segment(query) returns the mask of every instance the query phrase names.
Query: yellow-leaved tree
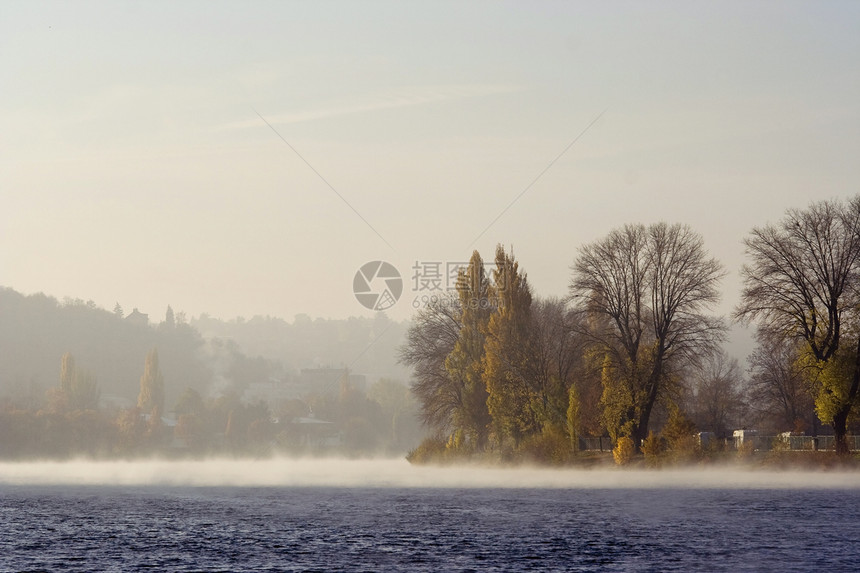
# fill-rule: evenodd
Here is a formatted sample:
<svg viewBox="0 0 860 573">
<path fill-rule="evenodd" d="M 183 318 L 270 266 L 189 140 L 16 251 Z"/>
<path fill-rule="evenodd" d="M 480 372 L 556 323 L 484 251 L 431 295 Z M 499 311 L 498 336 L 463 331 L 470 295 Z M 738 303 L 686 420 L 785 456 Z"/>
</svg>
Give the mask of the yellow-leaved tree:
<svg viewBox="0 0 860 573">
<path fill-rule="evenodd" d="M 707 254 L 702 237 L 685 225 L 658 223 L 651 225 L 627 225 L 611 232 L 604 238 L 582 247 L 574 265 L 570 291 L 579 311 L 587 317 L 585 333 L 594 349 L 611 357 L 611 367 L 604 379 L 604 416 L 610 433 L 629 434 L 636 449 L 647 436 L 651 414 L 669 379 L 668 372 L 715 350 L 724 335 L 725 327 L 720 319 L 708 315 L 719 298 L 718 284 L 724 274 L 721 264 Z"/>
<path fill-rule="evenodd" d="M 487 407 L 487 392 L 483 377 L 484 357 L 484 334 L 491 312 L 489 300 L 489 282 L 485 272 L 483 261 L 478 251 L 474 251 L 467 268 L 461 269 L 458 275 L 457 288 L 460 310 L 460 329 L 454 347 L 445 360 L 445 369 L 457 392 L 456 406 L 452 414 L 452 422 L 454 429 L 462 429 L 468 437 L 468 446 L 475 449 L 482 449 L 486 444 L 490 421 L 490 417 Z"/>
<path fill-rule="evenodd" d="M 144 413 L 155 413 L 159 416 L 163 415 L 164 409 L 165 392 L 163 375 L 160 370 L 157 349 L 152 349 L 146 356 L 144 372 L 140 380 L 140 389 L 137 406 Z"/>
<path fill-rule="evenodd" d="M 740 304 L 735 313 L 736 318 L 749 322 L 755 321 L 761 330 L 778 340 L 802 340 L 809 379 L 816 392 L 816 410 L 821 420 L 833 427 L 837 453 L 848 455 L 847 424 L 857 405 L 860 392 L 860 336 L 856 333 L 860 319 L 860 290 L 856 281 L 860 270 L 860 195 L 846 201 L 837 200 L 816 202 L 804 210 L 790 209 L 778 224 L 753 229 L 745 243 L 749 264 L 743 267 L 744 286 Z"/>
<path fill-rule="evenodd" d="M 490 290 L 490 300 L 495 308 L 487 323 L 483 374 L 488 394 L 487 404 L 499 441 L 507 436 L 512 438 L 517 446 L 523 437 L 541 430 L 537 409 L 540 397 L 533 395 L 534 369 L 530 363 L 534 358 L 530 342 L 531 311 L 532 297 L 526 275 L 520 272 L 519 267 L 512 254 L 507 254 L 500 244 L 496 249 L 494 280 Z"/>
</svg>

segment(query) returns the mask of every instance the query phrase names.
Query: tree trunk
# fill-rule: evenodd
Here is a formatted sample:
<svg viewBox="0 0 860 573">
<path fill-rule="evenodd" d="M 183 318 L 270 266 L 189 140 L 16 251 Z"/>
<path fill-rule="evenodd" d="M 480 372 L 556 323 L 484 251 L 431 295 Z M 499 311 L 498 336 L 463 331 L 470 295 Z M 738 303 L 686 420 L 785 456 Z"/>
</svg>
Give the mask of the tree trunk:
<svg viewBox="0 0 860 573">
<path fill-rule="evenodd" d="M 847 434 L 847 421 L 851 411 L 852 406 L 855 401 L 860 385 L 860 339 L 859 337 L 855 354 L 855 363 L 851 386 L 845 403 L 833 417 L 832 424 L 834 432 L 835 444 L 835 448 L 838 455 L 848 455 L 850 452 L 846 438 Z"/>
<path fill-rule="evenodd" d="M 641 445 L 645 437 L 647 425 L 647 420 L 644 428 L 641 424 L 641 422 L 634 425 L 631 434 L 631 438 L 633 442 L 634 446 L 634 452 L 641 453 Z"/>
<path fill-rule="evenodd" d="M 659 386 L 662 375 L 662 370 L 664 351 L 661 344 L 658 350 L 652 370 L 649 376 L 647 388 L 646 401 L 642 406 L 640 415 L 634 426 L 632 433 L 635 449 L 638 454 L 641 450 L 641 445 L 647 437 L 650 417 L 652 411 L 658 395 Z"/>
<path fill-rule="evenodd" d="M 848 447 L 846 436 L 847 434 L 847 420 L 850 409 L 850 406 L 844 406 L 833 418 L 832 425 L 834 432 L 836 454 L 841 455 L 848 455 L 850 451 Z"/>
</svg>

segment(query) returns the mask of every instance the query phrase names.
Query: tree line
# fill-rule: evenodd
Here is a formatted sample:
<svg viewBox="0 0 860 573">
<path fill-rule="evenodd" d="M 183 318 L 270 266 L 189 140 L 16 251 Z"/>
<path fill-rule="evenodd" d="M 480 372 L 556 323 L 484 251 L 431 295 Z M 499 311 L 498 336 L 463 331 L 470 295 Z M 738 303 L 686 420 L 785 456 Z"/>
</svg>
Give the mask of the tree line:
<svg viewBox="0 0 860 573">
<path fill-rule="evenodd" d="M 238 393 L 229 390 L 215 396 L 205 397 L 193 387 L 186 387 L 172 407 L 166 405 L 165 381 L 157 349 L 151 349 L 144 359 L 136 404 L 125 407 L 100 403 L 100 390 L 97 378 L 68 352 L 61 357 L 58 383 L 48 389 L 38 406 L 19 405 L 7 398 L 0 401 L 0 459 L 89 457 L 102 458 L 162 455 L 172 457 L 219 455 L 321 454 L 341 453 L 358 454 L 403 452 L 420 440 L 419 427 L 409 389 L 397 381 L 382 378 L 365 391 L 352 387 L 344 378 L 337 393 L 313 392 L 305 396 L 274 401 L 244 401 Z"/>
<path fill-rule="evenodd" d="M 361 320 L 317 321 L 299 317 L 293 326 L 276 319 L 236 320 L 228 324 L 204 318 L 188 320 L 168 307 L 162 322 L 150 326 L 129 320 L 118 303 L 112 313 L 97 307 L 94 303 L 68 299 L 62 302 L 41 294 L 26 296 L 7 288 L 0 288 L 0 458 L 92 456 L 193 455 L 342 452 L 351 454 L 376 452 L 403 453 L 421 440 L 420 422 L 416 418 L 414 401 L 405 385 L 391 378 L 379 380 L 366 390 L 333 384 L 289 398 L 272 398 L 264 404 L 244 393 L 256 384 L 288 386 L 299 374 L 280 360 L 249 352 L 230 336 L 232 326 L 245 332 L 241 340 L 262 354 L 268 337 L 270 347 L 289 345 L 296 336 L 313 334 L 311 343 L 290 350 L 300 366 L 312 365 L 312 351 L 317 343 L 332 355 L 336 340 L 348 341 L 340 360 L 349 359 L 352 347 L 362 347 L 392 324 L 384 316 Z M 318 435 L 312 436 L 292 420 L 316 416 L 329 438 L 324 448 Z M 224 326 L 223 338 L 202 336 L 193 322 Z"/>
<path fill-rule="evenodd" d="M 299 314 L 291 323 L 275 317 L 236 318 L 225 322 L 205 315 L 189 317 L 168 307 L 164 314 L 146 324 L 134 321 L 135 313 L 126 313 L 118 303 L 112 311 L 98 307 L 94 302 L 68 298 L 59 300 L 41 293 L 27 295 L 0 286 L 0 396 L 28 408 L 38 408 L 57 378 L 57 361 L 68 351 L 98 380 L 102 399 L 121 399 L 133 403 L 137 396 L 141 362 L 149 349 L 157 347 L 166 379 L 165 393 L 168 404 L 174 404 L 187 385 L 207 397 L 230 390 L 241 394 L 248 385 L 273 379 L 288 381 L 297 379 L 304 368 L 350 364 L 353 371 L 368 375 L 372 379 L 385 378 L 405 381 L 409 371 L 395 363 L 396 347 L 402 341 L 407 324 L 389 320 L 382 312 L 375 316 L 337 320 L 314 319 Z"/>
<path fill-rule="evenodd" d="M 436 434 L 413 453 L 414 460 L 455 453 L 497 452 L 504 457 L 527 453 L 555 461 L 570 458 L 584 436 L 608 436 L 617 444 L 625 439 L 635 451 L 657 439 L 655 430 L 663 429 L 664 436 L 690 434 L 698 428 L 725 438 L 735 424 L 762 423 L 777 431 L 817 430 L 819 422 L 832 428 L 838 454 L 848 453 L 847 433 L 857 414 L 860 379 L 860 198 L 816 202 L 802 210 L 792 209 L 777 223 L 755 228 L 744 241 L 747 261 L 742 269 L 743 289 L 732 319 L 756 327 L 758 346 L 749 359 L 749 379 L 745 381 L 741 367 L 721 350 L 728 321 L 713 314 L 725 269 L 707 251 L 701 236 L 686 225 L 665 223 L 625 225 L 580 248 L 572 265 L 568 296 L 564 300 L 536 297 L 518 261 L 500 245 L 496 249 L 494 270 L 488 274 L 477 250 L 458 277 L 456 291 L 431 302 L 416 314 L 399 358 L 413 370 L 413 390 L 420 403 L 423 420 Z"/>
</svg>

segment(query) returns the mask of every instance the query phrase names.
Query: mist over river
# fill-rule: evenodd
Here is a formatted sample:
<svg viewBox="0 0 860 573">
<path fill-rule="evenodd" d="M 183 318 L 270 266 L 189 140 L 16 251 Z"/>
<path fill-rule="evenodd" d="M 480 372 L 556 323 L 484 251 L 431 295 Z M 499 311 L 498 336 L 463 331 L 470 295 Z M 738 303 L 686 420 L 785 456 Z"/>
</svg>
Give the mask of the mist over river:
<svg viewBox="0 0 860 573">
<path fill-rule="evenodd" d="M 135 570 L 208 571 L 529 571 L 853 571 L 860 560 L 860 481 L 853 472 L 782 473 L 741 470 L 649 472 L 518 469 L 491 469 L 475 467 L 415 468 L 399 460 L 283 460 L 264 461 L 0 463 L 0 570 L 131 571 Z"/>
</svg>

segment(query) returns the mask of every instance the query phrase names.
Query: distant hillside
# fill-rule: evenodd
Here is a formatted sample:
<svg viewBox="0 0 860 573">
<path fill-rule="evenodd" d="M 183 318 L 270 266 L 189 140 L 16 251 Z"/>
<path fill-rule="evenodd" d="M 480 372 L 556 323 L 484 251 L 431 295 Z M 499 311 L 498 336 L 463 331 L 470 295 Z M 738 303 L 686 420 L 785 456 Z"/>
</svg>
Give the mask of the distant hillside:
<svg viewBox="0 0 860 573">
<path fill-rule="evenodd" d="M 388 378 L 408 382 L 409 370 L 397 363 L 397 349 L 404 341 L 410 323 L 392 321 L 382 312 L 371 318 L 352 317 L 340 320 L 312 319 L 308 315 L 298 314 L 291 323 L 280 318 L 257 316 L 247 320 L 241 318 L 228 321 L 218 320 L 205 315 L 191 320 L 191 324 L 207 339 L 215 338 L 234 341 L 245 354 L 279 362 L 289 371 L 296 372 L 304 368 L 325 367 L 346 367 L 352 372 L 366 375 L 370 383 L 380 378 Z"/>
<path fill-rule="evenodd" d="M 61 358 L 64 353 L 72 352 L 78 366 L 89 371 L 96 377 L 102 396 L 115 396 L 133 403 L 137 397 L 146 354 L 153 348 L 157 348 L 165 383 L 167 407 L 171 408 L 186 387 L 194 388 L 206 396 L 213 397 L 228 390 L 242 391 L 248 383 L 295 377 L 300 369 L 318 366 L 345 367 L 356 373 L 365 374 L 370 384 L 383 377 L 408 381 L 408 371 L 396 363 L 396 349 L 401 343 L 409 324 L 390 321 L 384 314 L 371 318 L 351 318 L 343 320 L 314 320 L 304 315 L 297 316 L 293 323 L 270 317 L 221 321 L 204 315 L 187 323 L 182 318 L 174 319 L 172 313 L 158 320 L 148 320 L 139 313 L 110 312 L 90 302 L 67 299 L 61 302 L 44 294 L 24 295 L 9 288 L 0 288 L 0 398 L 9 398 L 21 404 L 31 404 L 43 399 L 45 390 L 58 384 Z"/>
<path fill-rule="evenodd" d="M 58 385 L 61 356 L 67 352 L 73 353 L 78 365 L 96 377 L 103 396 L 116 396 L 132 402 L 136 400 L 147 351 L 157 347 L 165 377 L 168 405 L 187 386 L 204 389 L 212 375 L 203 353 L 204 341 L 197 331 L 187 324 L 142 324 L 133 317 L 126 319 L 118 313 L 110 312 L 80 300 L 59 301 L 43 294 L 25 296 L 7 287 L 0 290 L 0 395 L 20 399 L 38 399 L 47 388 Z"/>
</svg>

